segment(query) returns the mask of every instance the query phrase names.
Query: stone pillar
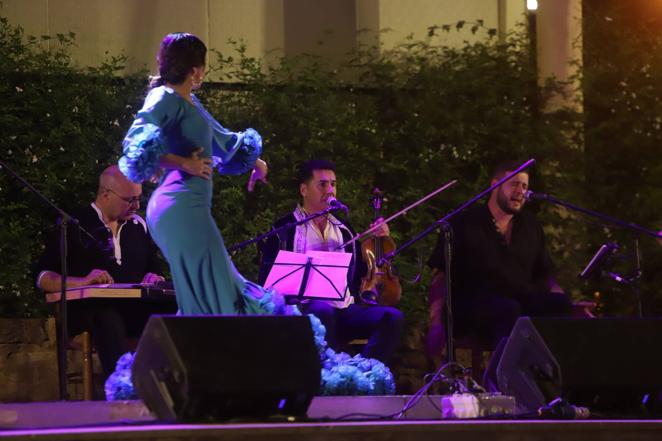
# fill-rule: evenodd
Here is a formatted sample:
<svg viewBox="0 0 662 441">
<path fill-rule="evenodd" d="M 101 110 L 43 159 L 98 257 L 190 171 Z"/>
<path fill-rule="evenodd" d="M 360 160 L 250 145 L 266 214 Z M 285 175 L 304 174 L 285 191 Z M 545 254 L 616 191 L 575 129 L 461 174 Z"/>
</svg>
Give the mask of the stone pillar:
<svg viewBox="0 0 662 441">
<path fill-rule="evenodd" d="M 498 35 L 501 41 L 505 40 L 506 35 L 517 30 L 518 24 L 525 22 L 526 18 L 525 13 L 525 5 L 523 0 L 497 0 L 497 25 Z"/>
<path fill-rule="evenodd" d="M 538 80 L 540 85 L 544 85 L 548 78 L 554 78 L 561 81 L 570 81 L 562 93 L 547 97 L 543 110 L 552 111 L 568 106 L 578 111 L 582 111 L 582 98 L 577 75 L 582 63 L 582 5 L 581 0 L 539 0 L 536 22 L 537 56 Z"/>
<path fill-rule="evenodd" d="M 356 28 L 358 33 L 357 38 L 357 44 L 366 47 L 373 47 L 378 48 L 380 43 L 380 0 L 360 0 L 356 2 Z"/>
</svg>

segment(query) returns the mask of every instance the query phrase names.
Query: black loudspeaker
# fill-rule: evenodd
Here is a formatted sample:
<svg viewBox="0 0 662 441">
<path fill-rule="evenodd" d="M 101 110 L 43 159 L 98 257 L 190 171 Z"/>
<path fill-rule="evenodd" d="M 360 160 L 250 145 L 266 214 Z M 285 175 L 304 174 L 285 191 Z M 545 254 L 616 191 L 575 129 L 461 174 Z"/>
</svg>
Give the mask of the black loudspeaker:
<svg viewBox="0 0 662 441">
<path fill-rule="evenodd" d="M 237 419 L 265 419 L 278 416 L 304 417 L 310 403 L 320 386 L 321 365 L 308 316 L 191 316 L 155 315 L 150 318 L 140 339 L 132 370 L 132 378 L 136 390 L 147 406 L 160 420 L 179 421 L 211 421 Z"/>
<path fill-rule="evenodd" d="M 487 382 L 496 383 L 500 392 L 516 397 L 520 412 L 533 412 L 560 396 L 575 405 L 597 410 L 629 413 L 641 409 L 642 403 L 655 401 L 662 387 L 662 352 L 659 348 L 662 341 L 662 319 L 601 319 L 523 318 L 518 320 L 501 353 L 495 351 L 488 374 L 496 364 L 496 377 Z"/>
</svg>

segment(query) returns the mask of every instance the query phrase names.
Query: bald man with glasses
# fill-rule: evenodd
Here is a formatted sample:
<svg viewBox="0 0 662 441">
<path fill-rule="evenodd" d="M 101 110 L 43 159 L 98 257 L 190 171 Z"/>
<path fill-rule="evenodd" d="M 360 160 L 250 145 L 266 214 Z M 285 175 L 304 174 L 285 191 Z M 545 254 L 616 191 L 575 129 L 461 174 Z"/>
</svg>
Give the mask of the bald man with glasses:
<svg viewBox="0 0 662 441">
<path fill-rule="evenodd" d="M 92 237 L 72 226 L 68 231 L 68 268 L 67 287 L 72 288 L 90 285 L 117 283 L 154 283 L 164 281 L 162 276 L 163 264 L 157 256 L 156 248 L 150 236 L 144 219 L 137 214 L 142 196 L 142 186 L 126 179 L 117 166 L 113 165 L 105 169 L 100 176 L 96 199 L 91 203 L 70 213 L 78 219 L 82 228 L 90 233 Z M 71 303 L 71 327 L 74 335 L 80 326 L 91 330 L 106 374 L 111 373 L 118 357 L 129 349 L 121 341 L 125 335 L 125 325 L 133 311 L 121 311 L 129 303 L 99 301 L 79 305 Z M 52 234 L 37 265 L 38 274 L 36 280 L 37 287 L 46 292 L 59 292 L 61 282 L 60 269 L 59 236 L 56 228 Z"/>
</svg>

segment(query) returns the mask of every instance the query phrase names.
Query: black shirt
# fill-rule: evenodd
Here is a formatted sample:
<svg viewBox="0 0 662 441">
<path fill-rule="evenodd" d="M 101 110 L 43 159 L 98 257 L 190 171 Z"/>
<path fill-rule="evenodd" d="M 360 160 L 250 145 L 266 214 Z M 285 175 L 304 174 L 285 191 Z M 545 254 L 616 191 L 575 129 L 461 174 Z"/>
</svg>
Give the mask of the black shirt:
<svg viewBox="0 0 662 441">
<path fill-rule="evenodd" d="M 524 210 L 514 215 L 510 245 L 506 243 L 504 237 L 497 231 L 494 219 L 486 203 L 471 208 L 451 220 L 452 231 L 451 278 L 454 299 L 461 303 L 469 301 L 474 296 L 492 295 L 516 298 L 549 292 L 548 279 L 553 273 L 553 264 L 546 248 L 544 234 L 541 226 L 534 215 Z M 444 271 L 443 241 L 441 236 L 428 263 L 431 267 Z"/>
<path fill-rule="evenodd" d="M 111 230 L 105 225 L 92 205 L 71 212 L 71 215 L 79 220 L 82 227 L 95 238 L 91 238 L 74 226 L 68 226 L 68 276 L 84 277 L 93 269 L 106 270 L 116 283 L 140 283 L 147 272 L 162 274 L 163 268 L 162 262 L 158 259 L 155 246 L 148 232 L 144 220 L 135 214 L 120 224 L 118 233 L 121 252 L 121 260 L 117 260 Z M 45 271 L 61 273 L 59 247 L 59 233 L 57 227 L 47 242 L 44 252 L 37 265 L 37 274 Z"/>
</svg>

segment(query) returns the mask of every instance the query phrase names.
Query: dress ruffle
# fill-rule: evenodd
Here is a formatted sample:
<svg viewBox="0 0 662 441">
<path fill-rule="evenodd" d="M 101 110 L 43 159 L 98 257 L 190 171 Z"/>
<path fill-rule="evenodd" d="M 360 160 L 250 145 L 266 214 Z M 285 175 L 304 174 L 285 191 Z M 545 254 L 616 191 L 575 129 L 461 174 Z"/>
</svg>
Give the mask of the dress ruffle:
<svg viewBox="0 0 662 441">
<path fill-rule="evenodd" d="M 239 175 L 252 170 L 256 161 L 262 153 L 262 139 L 259 132 L 249 127 L 246 131 L 238 133 L 240 146 L 225 164 L 219 156 L 213 156 L 213 164 L 217 169 L 220 174 L 227 175 Z"/>
<path fill-rule="evenodd" d="M 158 126 L 151 124 L 143 124 L 145 125 L 134 126 L 127 135 L 123 144 L 123 155 L 118 162 L 119 168 L 126 177 L 133 182 L 139 183 L 148 180 L 158 174 L 160 168 L 159 163 L 161 157 L 169 150 L 163 141 L 161 131 Z"/>
<path fill-rule="evenodd" d="M 268 289 L 250 281 L 244 280 L 245 285 L 242 295 L 242 299 L 244 303 L 244 314 L 265 315 L 302 315 L 296 306 L 286 304 L 284 297 L 276 289 Z"/>
</svg>

